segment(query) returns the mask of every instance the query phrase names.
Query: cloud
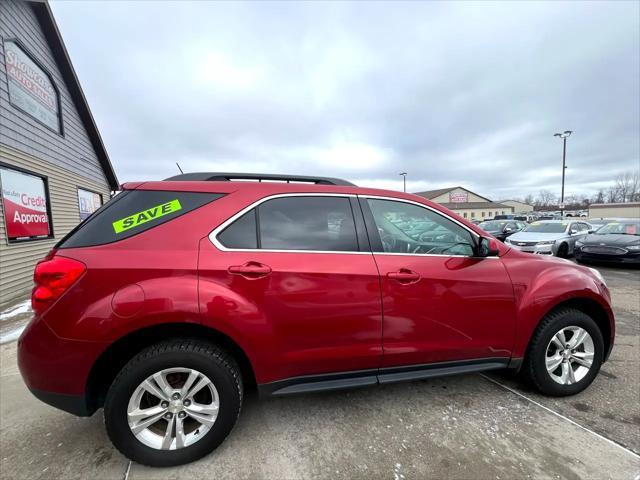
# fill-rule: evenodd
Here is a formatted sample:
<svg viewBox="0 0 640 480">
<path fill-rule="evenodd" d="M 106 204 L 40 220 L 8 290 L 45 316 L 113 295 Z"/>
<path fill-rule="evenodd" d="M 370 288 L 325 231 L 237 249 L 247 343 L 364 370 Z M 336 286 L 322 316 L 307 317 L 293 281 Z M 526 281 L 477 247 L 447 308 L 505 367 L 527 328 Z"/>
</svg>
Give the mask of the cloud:
<svg viewBox="0 0 640 480">
<path fill-rule="evenodd" d="M 51 3 L 78 74 L 121 181 L 165 178 L 176 173 L 176 160 L 186 170 L 302 173 L 345 177 L 361 185 L 402 189 L 401 171 L 408 172 L 408 190 L 415 191 L 461 184 L 493 199 L 535 194 L 542 188 L 559 193 L 562 146 L 552 133 L 569 129 L 576 131 L 568 143 L 567 193 L 592 193 L 623 171 L 640 168 L 640 51 L 640 5 L 636 2 L 247 2 L 97 2 Z"/>
</svg>

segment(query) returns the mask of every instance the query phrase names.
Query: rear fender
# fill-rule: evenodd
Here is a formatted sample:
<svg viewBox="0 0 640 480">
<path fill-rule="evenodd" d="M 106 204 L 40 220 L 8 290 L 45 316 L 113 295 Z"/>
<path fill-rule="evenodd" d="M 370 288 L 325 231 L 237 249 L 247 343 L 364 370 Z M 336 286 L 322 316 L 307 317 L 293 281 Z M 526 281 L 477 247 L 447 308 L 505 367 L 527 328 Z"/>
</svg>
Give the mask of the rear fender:
<svg viewBox="0 0 640 480">
<path fill-rule="evenodd" d="M 126 272 L 109 272 L 121 280 L 115 290 L 110 282 L 104 280 L 102 272 L 89 270 L 84 277 L 49 310 L 44 314 L 44 320 L 58 337 L 67 339 L 106 343 L 110 343 L 133 332 L 153 325 L 167 323 L 201 323 L 197 303 L 197 276 L 193 274 L 186 274 L 179 276 L 160 276 L 153 278 L 137 278 L 135 282 L 127 283 Z"/>
</svg>

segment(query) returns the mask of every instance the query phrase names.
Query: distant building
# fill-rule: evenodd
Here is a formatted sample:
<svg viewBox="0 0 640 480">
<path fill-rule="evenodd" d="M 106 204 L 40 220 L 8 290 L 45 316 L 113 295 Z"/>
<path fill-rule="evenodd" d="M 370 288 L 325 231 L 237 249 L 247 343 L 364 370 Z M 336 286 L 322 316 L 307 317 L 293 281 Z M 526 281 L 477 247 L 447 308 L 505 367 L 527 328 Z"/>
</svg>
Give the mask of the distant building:
<svg viewBox="0 0 640 480">
<path fill-rule="evenodd" d="M 513 207 L 515 213 L 520 213 L 531 212 L 535 209 L 533 206 L 526 203 L 515 200 L 503 200 L 499 203 L 509 206 Z"/>
<path fill-rule="evenodd" d="M 110 192 L 118 189 L 117 179 L 48 4 L 40 1 L 0 0 L 0 200 L 0 305 L 30 292 L 34 266 L 67 233 L 110 198 Z"/>
<path fill-rule="evenodd" d="M 604 218 L 640 218 L 640 202 L 632 202 L 628 203 L 618 203 L 596 204 L 591 204 L 589 207 L 589 218 L 597 219 Z"/>
<path fill-rule="evenodd" d="M 414 193 L 441 205 L 453 211 L 461 217 L 471 220 L 481 220 L 493 218 L 497 215 L 514 213 L 514 207 L 502 203 L 494 202 L 487 198 L 481 196 L 462 187 L 453 187 Z"/>
</svg>

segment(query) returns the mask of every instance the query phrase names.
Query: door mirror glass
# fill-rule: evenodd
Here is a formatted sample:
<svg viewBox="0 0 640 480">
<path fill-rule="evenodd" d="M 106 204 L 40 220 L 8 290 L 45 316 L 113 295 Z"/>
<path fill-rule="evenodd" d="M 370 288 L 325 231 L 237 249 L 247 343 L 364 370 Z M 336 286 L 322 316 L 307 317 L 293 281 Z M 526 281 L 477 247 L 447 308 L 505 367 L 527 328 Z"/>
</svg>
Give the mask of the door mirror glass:
<svg viewBox="0 0 640 480">
<path fill-rule="evenodd" d="M 477 250 L 477 256 L 482 257 L 499 256 L 499 251 L 497 243 L 495 239 L 484 237 L 480 237 Z"/>
</svg>

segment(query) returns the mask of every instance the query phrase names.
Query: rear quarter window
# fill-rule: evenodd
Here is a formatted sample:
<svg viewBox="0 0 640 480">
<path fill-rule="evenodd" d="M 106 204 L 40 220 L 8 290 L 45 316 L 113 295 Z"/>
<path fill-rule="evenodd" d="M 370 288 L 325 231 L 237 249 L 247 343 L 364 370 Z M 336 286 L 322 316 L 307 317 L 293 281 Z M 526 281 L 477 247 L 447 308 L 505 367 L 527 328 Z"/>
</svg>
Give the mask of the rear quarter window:
<svg viewBox="0 0 640 480">
<path fill-rule="evenodd" d="M 112 199 L 73 230 L 57 244 L 57 248 L 75 248 L 99 245 L 111 243 L 126 239 L 168 222 L 217 199 L 224 195 L 221 194 L 188 192 L 132 190 L 123 192 Z"/>
</svg>

